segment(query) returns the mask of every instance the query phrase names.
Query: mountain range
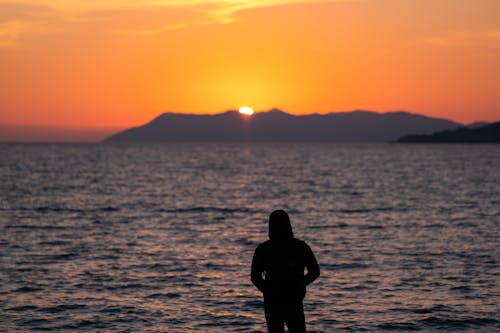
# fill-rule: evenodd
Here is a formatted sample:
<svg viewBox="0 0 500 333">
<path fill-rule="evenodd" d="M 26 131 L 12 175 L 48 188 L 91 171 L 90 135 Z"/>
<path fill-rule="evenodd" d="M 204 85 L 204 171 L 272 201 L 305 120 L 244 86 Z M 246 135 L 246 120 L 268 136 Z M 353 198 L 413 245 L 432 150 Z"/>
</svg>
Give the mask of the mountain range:
<svg viewBox="0 0 500 333">
<path fill-rule="evenodd" d="M 402 111 L 382 113 L 361 110 L 323 114 L 292 115 L 277 109 L 256 113 L 250 116 L 245 115 L 233 110 L 213 115 L 182 114 L 176 113 L 164 113 L 142 126 L 130 128 L 115 134 L 105 139 L 106 142 L 157 141 L 161 142 L 170 141 L 186 141 L 190 142 L 201 141 L 264 142 L 383 142 L 394 141 L 405 135 L 412 134 L 429 134 L 439 131 L 456 128 L 463 125 L 446 119 L 434 118 Z"/>
</svg>

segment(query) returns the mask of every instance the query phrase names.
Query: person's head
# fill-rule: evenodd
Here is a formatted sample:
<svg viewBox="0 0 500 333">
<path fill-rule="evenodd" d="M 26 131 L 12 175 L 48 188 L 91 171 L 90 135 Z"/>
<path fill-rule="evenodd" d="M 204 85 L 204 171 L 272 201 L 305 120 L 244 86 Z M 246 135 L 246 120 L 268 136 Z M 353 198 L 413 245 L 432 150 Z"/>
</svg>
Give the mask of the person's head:
<svg viewBox="0 0 500 333">
<path fill-rule="evenodd" d="M 283 210 L 275 210 L 270 214 L 269 221 L 269 239 L 274 240 L 281 241 L 291 239 L 294 237 L 289 217 L 287 213 Z"/>
</svg>

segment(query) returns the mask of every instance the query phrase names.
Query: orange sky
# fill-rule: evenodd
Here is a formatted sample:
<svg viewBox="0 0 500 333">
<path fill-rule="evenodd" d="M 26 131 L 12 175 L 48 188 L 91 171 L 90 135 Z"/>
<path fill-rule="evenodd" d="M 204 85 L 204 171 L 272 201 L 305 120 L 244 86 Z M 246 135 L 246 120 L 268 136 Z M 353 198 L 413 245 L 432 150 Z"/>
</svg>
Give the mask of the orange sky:
<svg viewBox="0 0 500 333">
<path fill-rule="evenodd" d="M 277 107 L 294 114 L 362 109 L 383 111 L 404 110 L 463 122 L 500 120 L 500 0 L 350 0 L 325 1 L 297 0 L 142 0 L 0 0 L 0 125 L 41 125 L 56 128 L 113 129 L 143 124 L 162 112 L 217 113 L 246 104 L 260 111 Z"/>
</svg>

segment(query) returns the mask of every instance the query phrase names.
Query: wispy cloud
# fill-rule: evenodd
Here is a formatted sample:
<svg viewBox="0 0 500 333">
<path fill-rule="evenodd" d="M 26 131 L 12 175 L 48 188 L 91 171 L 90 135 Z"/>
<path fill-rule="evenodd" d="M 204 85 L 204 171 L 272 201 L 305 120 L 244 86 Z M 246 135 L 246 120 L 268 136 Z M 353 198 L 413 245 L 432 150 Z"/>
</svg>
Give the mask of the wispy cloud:
<svg viewBox="0 0 500 333">
<path fill-rule="evenodd" d="M 453 50 L 456 52 L 467 49 L 472 50 L 480 50 L 482 55 L 496 58 L 500 57 L 500 27 L 496 28 L 493 27 L 489 29 L 466 31 L 443 32 L 430 36 L 418 38 L 403 41 L 397 44 L 392 48 L 386 49 L 387 53 L 397 53 L 402 52 L 406 53 L 410 50 L 416 49 L 441 50 L 446 52 Z"/>
<path fill-rule="evenodd" d="M 483 43 L 500 42 L 500 26 L 499 28 L 486 30 L 476 31 L 464 31 L 451 33 L 444 35 L 434 37 L 423 40 L 424 43 L 432 45 L 448 47 L 469 45 L 475 43 Z"/>
<path fill-rule="evenodd" d="M 358 0 L 144 0 L 140 1 L 134 0 L 38 0 L 36 3 L 64 10 L 77 12 L 97 10 L 103 10 L 110 9 L 114 10 L 125 9 L 132 9 L 150 7 L 169 7 L 173 8 L 186 7 L 198 7 L 207 10 L 215 10 L 216 14 L 224 13 L 231 14 L 237 11 L 245 9 L 299 3 L 318 3 L 346 1 L 360 1 Z M 2 0 L 0 3 L 6 2 Z"/>
<path fill-rule="evenodd" d="M 53 22 L 58 20 L 58 16 L 55 10 L 47 6 L 35 4 L 13 3 L 4 3 L 0 1 L 0 46 L 5 46 L 13 44 L 20 40 L 23 35 L 34 34 L 45 32 L 51 30 L 51 26 L 53 26 Z"/>
<path fill-rule="evenodd" d="M 247 9 L 301 3 L 318 3 L 333 2 L 360 1 L 358 0 L 258 0 L 143 0 L 141 1 L 133 0 L 33 0 L 32 2 L 23 0 L 0 0 L 0 6 L 23 6 L 26 8 L 43 7 L 52 8 L 62 13 L 80 14 L 97 11 L 106 11 L 131 10 L 149 8 L 164 8 L 177 9 L 182 8 L 205 13 L 221 22 L 231 21 L 233 19 L 232 15 L 236 12 Z"/>
<path fill-rule="evenodd" d="M 24 22 L 18 21 L 8 21 L 6 22 L 0 22 L 0 47 L 9 45 L 19 37 L 21 33 L 26 30 Z"/>
<path fill-rule="evenodd" d="M 161 22 L 156 21 L 149 26 L 139 28 L 127 26 L 118 27 L 117 31 L 138 35 L 152 35 L 161 33 L 168 30 L 184 28 L 197 25 L 230 23 L 235 21 L 237 12 L 251 9 L 296 4 L 361 1 L 361 0 L 249 0 L 144 0 L 140 1 L 134 0 L 34 0 L 30 1 L 22 0 L 0 0 L 0 23 L 10 21 L 11 23 L 3 25 L 0 43 L 14 40 L 23 34 L 33 30 L 26 27 L 42 26 L 39 18 L 43 17 L 45 26 L 56 25 L 62 22 L 68 22 L 98 20 L 117 20 L 120 16 L 143 15 L 147 12 L 151 13 L 156 11 L 165 14 L 165 19 Z M 31 24 L 35 21 L 36 25 Z"/>
</svg>

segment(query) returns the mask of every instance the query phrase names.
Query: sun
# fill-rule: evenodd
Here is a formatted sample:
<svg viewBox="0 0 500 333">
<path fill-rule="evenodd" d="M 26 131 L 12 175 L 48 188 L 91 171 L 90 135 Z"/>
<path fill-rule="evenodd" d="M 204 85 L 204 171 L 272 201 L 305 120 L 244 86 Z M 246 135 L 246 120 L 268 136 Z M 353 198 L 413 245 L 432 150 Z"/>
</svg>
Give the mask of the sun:
<svg viewBox="0 0 500 333">
<path fill-rule="evenodd" d="M 254 110 L 251 108 L 247 106 L 243 106 L 239 108 L 239 112 L 242 114 L 248 115 L 252 115 L 254 114 Z"/>
</svg>

